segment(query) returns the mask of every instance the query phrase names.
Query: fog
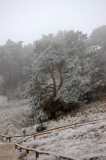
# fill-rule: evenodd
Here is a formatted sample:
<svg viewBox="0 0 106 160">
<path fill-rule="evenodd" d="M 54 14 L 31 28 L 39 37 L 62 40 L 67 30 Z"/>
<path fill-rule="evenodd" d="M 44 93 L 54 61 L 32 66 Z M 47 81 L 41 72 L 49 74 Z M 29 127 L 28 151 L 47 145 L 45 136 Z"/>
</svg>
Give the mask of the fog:
<svg viewBox="0 0 106 160">
<path fill-rule="evenodd" d="M 41 38 L 41 35 L 44 34 L 52 33 L 54 34 L 58 32 L 58 30 L 76 30 L 74 31 L 80 30 L 84 33 L 86 33 L 91 34 L 92 30 L 98 27 L 106 24 L 106 1 L 104 0 L 91 0 L 93 1 L 87 0 L 55 0 L 4 0 L 0 0 L 0 45 L 2 45 L 6 43 L 7 39 L 10 39 L 14 41 L 18 41 L 23 40 L 25 45 L 26 44 L 31 43 L 37 39 Z"/>
<path fill-rule="evenodd" d="M 49 160 L 70 159 L 81 159 L 92 160 L 90 159 L 106 160 L 106 0 L 0 0 L 0 142 L 0 157 L 4 157 L 5 160 L 12 159 L 31 160 L 36 158 L 40 160 Z M 41 132 L 48 134 L 46 137 Z M 40 135 L 40 140 L 35 137 Z M 43 153 L 41 157 L 40 157 L 39 153 Z M 30 138 L 25 139 L 26 135 Z M 61 133 L 63 129 L 65 133 Z M 21 146 L 17 145 L 21 142 Z M 34 135 L 34 141 L 33 139 L 32 135 Z M 44 156 L 48 153 L 47 157 Z"/>
</svg>

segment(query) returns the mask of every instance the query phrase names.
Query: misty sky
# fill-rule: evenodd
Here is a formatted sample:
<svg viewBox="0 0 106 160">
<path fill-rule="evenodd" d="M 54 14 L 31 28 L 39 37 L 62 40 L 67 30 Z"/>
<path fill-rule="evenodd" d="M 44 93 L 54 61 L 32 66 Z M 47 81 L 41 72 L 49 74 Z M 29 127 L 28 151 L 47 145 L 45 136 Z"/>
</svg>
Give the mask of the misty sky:
<svg viewBox="0 0 106 160">
<path fill-rule="evenodd" d="M 8 39 L 10 39 L 16 42 L 20 41 L 24 41 L 24 44 L 33 43 L 34 40 L 40 39 L 42 34 L 48 35 L 47 34 L 51 33 L 55 34 L 56 33 L 60 30 L 75 30 L 75 31 L 79 30 L 83 32 L 84 33 L 88 33 L 88 36 L 92 31 L 92 30 L 100 26 L 105 25 L 106 25 L 106 0 L 0 0 L 0 45 L 1 45 L 5 44 Z"/>
</svg>

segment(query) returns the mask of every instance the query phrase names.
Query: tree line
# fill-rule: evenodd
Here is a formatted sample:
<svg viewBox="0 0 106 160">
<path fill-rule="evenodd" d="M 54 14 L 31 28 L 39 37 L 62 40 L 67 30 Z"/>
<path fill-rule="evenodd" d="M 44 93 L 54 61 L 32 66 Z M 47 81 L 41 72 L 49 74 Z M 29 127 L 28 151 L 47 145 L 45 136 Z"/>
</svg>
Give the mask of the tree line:
<svg viewBox="0 0 106 160">
<path fill-rule="evenodd" d="M 74 30 L 66 31 L 60 31 L 55 35 L 51 34 L 47 35 L 42 35 L 42 39 L 35 41 L 33 45 L 27 45 L 23 47 L 21 41 L 17 43 L 8 40 L 6 44 L 0 47 L 0 69 L 1 81 L 5 83 L 6 90 L 14 88 L 21 87 L 22 88 L 24 84 L 27 84 L 23 94 L 24 97 L 30 98 L 30 104 L 32 108 L 32 113 L 29 118 L 34 120 L 38 119 L 42 121 L 47 118 L 51 119 L 56 117 L 57 112 L 71 110 L 71 108 L 76 106 L 82 103 L 88 103 L 91 99 L 96 97 L 103 92 L 106 88 L 106 29 L 105 25 L 92 31 L 90 37 L 80 31 L 75 32 Z"/>
<path fill-rule="evenodd" d="M 7 95 L 14 91 L 17 88 L 23 89 L 23 85 L 28 81 L 30 76 L 28 74 L 27 76 L 23 75 L 23 67 L 26 66 L 31 66 L 31 60 L 33 52 L 33 45 L 31 44 L 23 46 L 22 45 L 23 42 L 21 41 L 17 42 L 17 43 L 10 40 L 8 40 L 5 45 L 1 46 L 0 47 L 0 81 L 1 83 L 0 88 L 0 92 L 3 94 L 7 94 Z"/>
</svg>

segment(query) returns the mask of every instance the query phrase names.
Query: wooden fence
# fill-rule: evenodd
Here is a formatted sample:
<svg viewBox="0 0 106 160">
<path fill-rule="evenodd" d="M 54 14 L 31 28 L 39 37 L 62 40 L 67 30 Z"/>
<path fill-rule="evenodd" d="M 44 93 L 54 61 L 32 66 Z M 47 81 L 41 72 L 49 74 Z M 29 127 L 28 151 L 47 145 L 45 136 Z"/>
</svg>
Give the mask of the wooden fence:
<svg viewBox="0 0 106 160">
<path fill-rule="evenodd" d="M 79 159 L 72 157 L 65 156 L 61 155 L 54 154 L 51 152 L 47 152 L 34 149 L 30 148 L 26 148 L 22 146 L 18 145 L 20 144 L 15 144 L 15 149 L 18 149 L 20 152 L 22 149 L 27 151 L 26 152 L 28 155 L 30 151 L 33 151 L 35 154 L 35 159 L 39 158 L 40 153 L 41 154 L 46 155 L 53 155 L 63 159 L 72 160 L 79 160 Z"/>
<path fill-rule="evenodd" d="M 69 157 L 61 155 L 57 155 L 50 152 L 47 152 L 34 149 L 30 148 L 26 148 L 20 145 L 20 143 L 24 142 L 30 138 L 33 138 L 31 137 L 28 138 L 23 140 L 15 144 L 15 149 L 17 149 L 21 151 L 23 149 L 24 151 L 25 149 L 27 154 L 31 151 L 33 151 L 35 154 L 35 159 L 37 159 L 38 158 L 40 154 L 47 155 L 54 155 L 58 156 L 63 159 L 72 160 L 79 160 L 73 157 Z M 37 134 L 33 135 L 34 140 L 37 136 L 39 136 L 52 133 L 53 130 L 58 130 L 58 131 L 67 129 L 72 128 L 74 128 L 71 126 L 80 127 L 78 126 L 83 126 L 85 124 L 92 124 L 99 123 L 104 120 L 106 120 L 106 119 L 102 119 L 102 121 L 100 118 L 99 120 L 89 121 L 90 122 L 77 123 L 70 125 L 65 126 L 56 128 L 41 132 Z"/>
<path fill-rule="evenodd" d="M 82 120 L 84 121 L 81 123 L 76 123 L 72 124 L 59 127 L 50 129 L 48 130 L 33 134 L 29 135 L 25 135 L 23 136 L 23 135 L 9 136 L 1 134 L 0 135 L 2 138 L 2 142 L 4 137 L 7 138 L 5 139 L 9 141 L 10 144 L 12 138 L 21 138 L 22 136 L 22 138 L 29 137 L 25 139 L 20 142 L 23 142 L 33 137 L 35 140 L 36 138 L 36 136 L 40 136 L 45 134 L 49 134 L 53 132 L 51 131 L 55 131 L 58 130 L 59 131 L 71 128 L 73 129 L 74 126 L 75 128 L 81 126 L 88 124 L 92 124 L 99 123 L 101 121 L 106 120 L 106 118 L 102 119 L 99 119 L 91 121 Z M 20 143 L 19 141 L 18 143 Z"/>
<path fill-rule="evenodd" d="M 0 135 L 2 137 L 2 141 L 3 141 L 3 137 L 5 137 L 8 141 L 9 139 L 9 143 L 10 143 L 12 138 L 27 137 L 27 138 L 15 144 L 15 149 L 17 149 L 21 151 L 22 150 L 26 150 L 26 152 L 28 155 L 30 151 L 33 151 L 35 154 L 35 159 L 36 159 L 38 158 L 40 154 L 47 155 L 51 155 L 58 156 L 63 159 L 72 160 L 79 160 L 73 157 L 69 157 L 61 155 L 57 155 L 50 152 L 47 152 L 34 149 L 30 148 L 26 148 L 19 144 L 23 143 L 21 142 L 25 142 L 29 139 L 32 138 L 36 139 L 37 136 L 40 136 L 52 133 L 52 131 L 58 131 L 65 130 L 70 128 L 82 126 L 88 124 L 94 124 L 99 123 L 103 121 L 103 122 L 106 121 L 106 118 L 103 119 L 99 119 L 91 121 L 85 121 L 81 123 L 77 123 L 69 125 L 59 127 L 55 128 L 40 132 L 41 133 L 36 133 L 32 135 L 18 136 L 8 136 L 1 134 Z"/>
</svg>

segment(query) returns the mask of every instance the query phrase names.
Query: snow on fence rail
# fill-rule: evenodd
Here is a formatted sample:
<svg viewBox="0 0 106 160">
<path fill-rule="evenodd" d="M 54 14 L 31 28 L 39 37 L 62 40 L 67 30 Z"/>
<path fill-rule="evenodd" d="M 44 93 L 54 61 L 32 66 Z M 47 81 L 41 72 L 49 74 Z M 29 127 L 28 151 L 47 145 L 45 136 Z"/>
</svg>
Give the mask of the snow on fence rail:
<svg viewBox="0 0 106 160">
<path fill-rule="evenodd" d="M 10 144 L 11 141 L 12 136 L 11 138 L 11 136 L 8 136 L 1 134 L 0 135 L 2 139 L 2 143 L 3 141 L 4 136 L 5 137 L 7 141 L 8 139 Z"/>
<path fill-rule="evenodd" d="M 104 120 L 106 120 L 106 118 L 102 119 L 100 119 L 91 121 L 87 121 L 82 123 L 77 123 L 69 125 L 64 126 L 51 129 L 37 133 L 33 134 L 35 135 L 29 135 L 31 136 L 17 143 L 19 144 L 26 141 L 27 140 L 33 137 L 35 140 L 37 136 L 42 136 L 43 135 L 52 133 L 52 131 L 54 131 L 58 130 L 59 131 L 71 128 L 73 128 L 73 126 L 77 127 L 82 126 L 85 124 L 85 125 L 88 124 L 92 124 L 99 123 Z"/>
<path fill-rule="evenodd" d="M 50 155 L 54 155 L 58 156 L 63 159 L 74 160 L 79 160 L 73 157 L 69 157 L 61 155 L 57 155 L 50 152 L 47 152 L 34 149 L 30 148 L 26 148 L 20 145 L 19 144 L 26 141 L 26 140 L 32 138 L 32 136 L 35 140 L 37 136 L 45 135 L 46 134 L 50 134 L 52 131 L 57 130 L 63 130 L 71 128 L 73 126 L 77 127 L 82 126 L 85 124 L 92 124 L 99 123 L 104 120 L 106 120 L 106 118 L 103 119 L 100 119 L 91 121 L 87 121 L 82 123 L 77 123 L 73 124 L 60 127 L 55 128 L 48 130 L 38 133 L 37 133 L 33 135 L 19 136 L 9 136 L 1 134 L 0 135 L 2 137 L 2 141 L 3 141 L 3 137 L 5 137 L 8 141 L 9 139 L 9 143 L 11 142 L 11 138 L 25 137 L 29 136 L 28 138 L 21 141 L 15 144 L 15 149 L 17 149 L 22 150 L 22 149 L 26 150 L 26 153 L 29 153 L 29 151 L 33 151 L 35 153 L 35 157 L 36 159 L 38 158 L 40 154 Z"/>
<path fill-rule="evenodd" d="M 27 151 L 26 152 L 28 155 L 30 151 L 33 151 L 35 154 L 35 159 L 39 158 L 40 153 L 41 154 L 46 155 L 51 155 L 58 156 L 60 158 L 70 160 L 79 160 L 79 159 L 72 157 L 60 155 L 57 155 L 51 152 L 42 151 L 30 148 L 26 148 L 22 146 L 18 145 L 20 144 L 15 144 L 15 149 L 19 149 L 21 152 L 22 149 Z"/>
<path fill-rule="evenodd" d="M 28 155 L 29 153 L 29 151 L 33 151 L 35 154 L 35 159 L 39 158 L 40 153 L 41 154 L 48 155 L 54 155 L 59 157 L 60 158 L 70 160 L 79 160 L 73 157 L 69 157 L 61 155 L 57 155 L 50 152 L 47 152 L 34 149 L 30 148 L 26 148 L 20 145 L 19 144 L 26 141 L 27 139 L 32 138 L 32 136 L 30 137 L 19 142 L 15 144 L 15 149 L 22 150 L 22 149 L 27 151 L 26 152 Z M 93 124 L 103 122 L 101 121 L 106 120 L 105 117 L 104 119 L 100 120 L 102 119 L 91 121 L 81 123 L 77 123 L 70 125 L 65 126 L 63 127 L 65 128 L 61 127 L 56 128 L 41 132 L 37 134 L 35 134 L 33 138 L 35 139 L 37 136 L 45 135 L 46 134 L 50 134 L 53 130 L 57 130 L 58 129 L 63 130 L 71 128 L 72 127 L 69 127 L 74 125 L 78 127 L 79 126 L 83 126 L 83 124 Z"/>
<path fill-rule="evenodd" d="M 87 121 L 83 120 L 85 122 L 80 123 L 76 123 L 69 125 L 59 127 L 50 129 L 48 130 L 33 134 L 29 135 L 25 135 L 23 136 L 21 135 L 17 136 L 19 135 L 13 136 L 9 136 L 1 134 L 0 135 L 2 138 L 2 143 L 3 141 L 4 136 L 5 137 L 7 141 L 8 139 L 10 144 L 12 138 L 15 138 L 24 137 L 22 138 L 29 137 L 17 143 L 19 144 L 26 141 L 27 140 L 33 137 L 35 140 L 37 135 L 38 136 L 39 136 L 52 133 L 52 131 L 59 130 L 57 131 L 61 130 L 59 131 L 71 128 L 73 128 L 73 126 L 77 127 L 82 126 L 87 124 L 91 124 L 100 123 L 100 121 L 106 120 L 106 118 L 102 119 L 99 119 L 91 121 Z"/>
</svg>

